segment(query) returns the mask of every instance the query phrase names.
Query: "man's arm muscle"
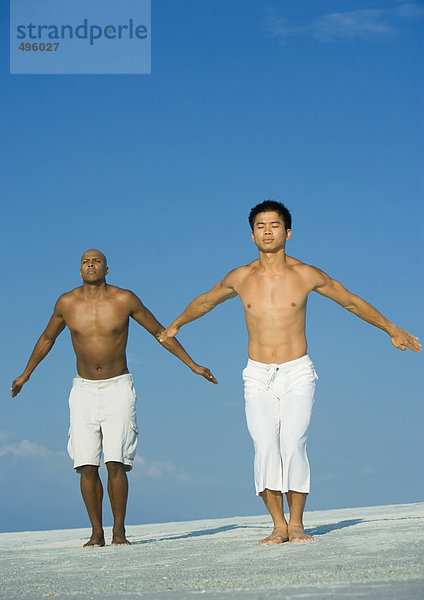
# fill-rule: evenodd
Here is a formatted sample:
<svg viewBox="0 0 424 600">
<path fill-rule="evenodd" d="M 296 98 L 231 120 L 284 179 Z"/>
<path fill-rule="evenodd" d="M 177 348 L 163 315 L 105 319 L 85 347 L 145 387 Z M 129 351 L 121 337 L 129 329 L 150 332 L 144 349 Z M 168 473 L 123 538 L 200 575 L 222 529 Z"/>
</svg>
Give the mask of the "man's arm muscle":
<svg viewBox="0 0 424 600">
<path fill-rule="evenodd" d="M 211 290 L 196 297 L 186 308 L 181 315 L 174 320 L 167 328 L 160 337 L 161 341 L 170 337 L 174 337 L 182 326 L 205 315 L 219 304 L 238 295 L 233 286 L 234 271 L 231 271 L 224 279 L 216 284 Z"/>
<path fill-rule="evenodd" d="M 62 313 L 62 296 L 56 303 L 53 314 L 50 319 L 47 326 L 35 345 L 28 362 L 23 373 L 13 381 L 11 391 L 12 398 L 20 392 L 23 385 L 29 380 L 30 376 L 37 366 L 45 357 L 54 345 L 56 339 L 66 326 Z"/>
<path fill-rule="evenodd" d="M 394 346 L 402 350 L 410 349 L 417 352 L 421 350 L 421 344 L 417 342 L 418 338 L 410 334 L 406 331 L 398 327 L 389 321 L 374 307 L 360 297 L 352 293 L 348 290 L 339 282 L 331 278 L 325 273 L 314 266 L 317 281 L 312 290 L 322 295 L 331 299 L 363 320 L 379 328 L 388 333 Z"/>
<path fill-rule="evenodd" d="M 131 296 L 130 303 L 131 303 L 130 316 L 138 323 L 142 326 L 158 340 L 164 348 L 173 354 L 188 366 L 194 372 L 202 376 L 213 383 L 218 383 L 207 368 L 196 364 L 181 345 L 176 339 L 165 339 L 163 342 L 160 338 L 160 335 L 165 329 L 157 320 L 153 314 L 147 309 L 136 295 L 130 292 Z"/>
</svg>

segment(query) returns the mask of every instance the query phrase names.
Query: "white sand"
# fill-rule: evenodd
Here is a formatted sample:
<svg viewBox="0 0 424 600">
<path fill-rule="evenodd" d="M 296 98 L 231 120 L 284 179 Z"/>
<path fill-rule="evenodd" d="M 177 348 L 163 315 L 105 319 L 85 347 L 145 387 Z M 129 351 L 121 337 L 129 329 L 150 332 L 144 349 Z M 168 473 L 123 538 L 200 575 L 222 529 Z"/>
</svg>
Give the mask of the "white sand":
<svg viewBox="0 0 424 600">
<path fill-rule="evenodd" d="M 135 526 L 128 526 L 127 532 L 133 546 L 81 549 L 89 535 L 88 529 L 9 533 L 0 534 L 0 598 L 11 600 L 52 598 L 75 599 L 177 600 L 203 598 L 230 600 L 267 600 L 273 598 L 316 600 L 346 598 L 393 600 L 424 599 L 424 570 L 423 547 L 424 503 L 416 504 L 307 512 L 305 520 L 307 531 L 315 536 L 315 542 L 307 544 L 285 544 L 273 547 L 262 547 L 256 542 L 270 532 L 270 522 L 267 516 L 233 518 Z M 110 543 L 110 528 L 106 529 L 106 541 Z"/>
</svg>

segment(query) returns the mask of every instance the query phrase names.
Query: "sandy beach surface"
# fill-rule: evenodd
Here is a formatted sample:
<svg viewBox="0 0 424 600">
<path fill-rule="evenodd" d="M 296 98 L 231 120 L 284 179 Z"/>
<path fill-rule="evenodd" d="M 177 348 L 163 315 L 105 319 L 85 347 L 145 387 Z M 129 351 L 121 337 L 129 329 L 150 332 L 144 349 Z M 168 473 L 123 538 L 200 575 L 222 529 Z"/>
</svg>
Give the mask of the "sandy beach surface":
<svg viewBox="0 0 424 600">
<path fill-rule="evenodd" d="M 284 544 L 272 547 L 258 546 L 258 540 L 270 532 L 270 521 L 267 515 L 132 526 L 127 526 L 127 533 L 132 545 L 127 547 L 110 547 L 111 530 L 106 528 L 107 547 L 97 549 L 83 549 L 82 545 L 89 536 L 89 529 L 9 533 L 0 534 L 0 598 L 14 599 L 123 599 L 176 600 L 209 598 L 215 600 L 325 599 L 349 599 L 404 600 L 424 598 L 424 503 L 306 512 L 305 524 L 307 531 L 316 537 L 314 542 L 306 544 Z"/>
</svg>

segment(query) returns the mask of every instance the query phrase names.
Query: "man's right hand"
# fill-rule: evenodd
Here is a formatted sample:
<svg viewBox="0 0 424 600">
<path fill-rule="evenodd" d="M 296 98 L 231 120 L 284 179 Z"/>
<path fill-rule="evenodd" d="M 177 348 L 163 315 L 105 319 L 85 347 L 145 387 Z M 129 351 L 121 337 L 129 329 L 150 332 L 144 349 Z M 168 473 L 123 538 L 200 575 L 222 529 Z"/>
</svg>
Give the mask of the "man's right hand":
<svg viewBox="0 0 424 600">
<path fill-rule="evenodd" d="M 171 324 L 159 334 L 158 339 L 160 343 L 161 343 L 165 342 L 168 338 L 172 338 L 176 336 L 179 330 L 179 327 L 178 327 L 173 324 Z"/>
<path fill-rule="evenodd" d="M 420 352 L 422 349 L 422 345 L 418 341 L 419 337 L 413 336 L 403 329 L 396 326 L 394 330 L 390 332 L 391 341 L 394 346 L 400 350 L 404 351 L 408 348 L 416 352 Z"/>
<path fill-rule="evenodd" d="M 29 376 L 24 375 L 20 375 L 13 381 L 11 389 L 11 396 L 14 397 L 20 392 L 24 384 L 29 380 Z"/>
</svg>

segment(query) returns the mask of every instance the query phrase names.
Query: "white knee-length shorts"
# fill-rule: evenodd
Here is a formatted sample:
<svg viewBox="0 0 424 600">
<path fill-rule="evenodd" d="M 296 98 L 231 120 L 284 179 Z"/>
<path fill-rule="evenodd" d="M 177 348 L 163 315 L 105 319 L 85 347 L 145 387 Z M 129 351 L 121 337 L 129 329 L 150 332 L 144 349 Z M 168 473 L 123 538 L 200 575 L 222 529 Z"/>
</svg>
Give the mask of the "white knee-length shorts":
<svg viewBox="0 0 424 600">
<path fill-rule="evenodd" d="M 310 357 L 306 355 L 298 359 L 281 364 L 265 364 L 249 359 L 246 367 L 243 372 L 246 416 L 248 429 L 254 443 L 255 454 L 254 465 L 255 488 L 257 496 L 266 488 L 284 493 L 291 491 L 310 493 L 310 469 L 306 449 L 307 434 L 314 401 L 315 383 L 318 378 Z"/>
<path fill-rule="evenodd" d="M 122 463 L 127 471 L 131 470 L 136 450 L 138 438 L 138 430 L 136 416 L 136 395 L 133 383 L 133 378 L 129 373 L 112 378 L 101 380 L 89 380 L 78 377 L 73 379 L 73 386 L 69 397 L 70 417 L 70 424 L 68 446 L 68 453 L 73 460 L 75 472 L 80 472 L 82 466 L 87 465 L 99 466 L 102 449 L 105 463 L 112 461 Z"/>
</svg>

